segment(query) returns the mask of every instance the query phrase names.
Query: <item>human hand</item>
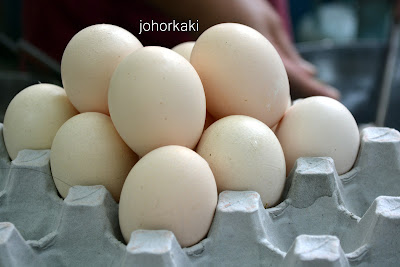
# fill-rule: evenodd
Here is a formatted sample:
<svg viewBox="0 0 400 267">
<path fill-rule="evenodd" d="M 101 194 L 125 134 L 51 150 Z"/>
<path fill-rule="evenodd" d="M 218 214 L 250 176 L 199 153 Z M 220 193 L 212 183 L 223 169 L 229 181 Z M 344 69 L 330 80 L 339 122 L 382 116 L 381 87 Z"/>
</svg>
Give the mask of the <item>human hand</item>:
<svg viewBox="0 0 400 267">
<path fill-rule="evenodd" d="M 292 98 L 303 98 L 309 96 L 318 95 L 327 96 L 338 100 L 340 97 L 340 92 L 331 86 L 323 83 L 316 78 L 316 68 L 310 63 L 304 60 L 299 54 L 290 39 L 287 33 L 279 16 L 267 2 L 268 7 L 265 11 L 265 26 L 261 30 L 262 32 L 271 42 L 277 50 L 281 57 L 287 72 L 290 84 Z"/>
<path fill-rule="evenodd" d="M 315 76 L 315 68 L 307 62 L 301 58 L 297 59 L 290 58 L 285 56 L 281 56 L 287 72 L 290 84 L 291 96 L 293 99 L 319 95 L 322 96 L 327 96 L 337 100 L 341 99 L 340 98 L 340 93 L 337 89 L 318 80 Z"/>
<path fill-rule="evenodd" d="M 394 5 L 394 18 L 397 23 L 400 19 L 400 0 L 395 0 Z"/>
<path fill-rule="evenodd" d="M 317 95 L 328 96 L 337 99 L 341 98 L 338 90 L 317 80 L 315 67 L 301 58 L 289 37 L 278 14 L 267 0 L 254 0 L 250 1 L 246 0 L 201 0 L 203 1 L 175 0 L 166 1 L 158 0 L 146 0 L 170 16 L 185 19 L 197 19 L 202 22 L 200 23 L 201 32 L 216 24 L 224 22 L 237 22 L 251 27 L 255 29 L 265 36 L 274 46 L 282 59 L 288 75 L 292 97 L 297 98 Z"/>
</svg>

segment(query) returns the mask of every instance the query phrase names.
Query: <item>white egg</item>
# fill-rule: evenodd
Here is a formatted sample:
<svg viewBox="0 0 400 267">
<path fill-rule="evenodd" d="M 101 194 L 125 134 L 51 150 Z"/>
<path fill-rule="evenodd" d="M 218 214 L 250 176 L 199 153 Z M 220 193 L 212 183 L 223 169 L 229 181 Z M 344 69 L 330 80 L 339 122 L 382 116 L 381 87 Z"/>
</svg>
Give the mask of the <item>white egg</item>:
<svg viewBox="0 0 400 267">
<path fill-rule="evenodd" d="M 282 61 L 274 47 L 262 34 L 247 26 L 234 23 L 222 23 L 214 26 L 206 30 L 197 40 L 192 52 L 190 61 L 198 73 L 203 83 L 207 99 L 207 110 L 217 119 L 230 115 L 247 115 L 260 120 L 271 127 L 278 123 L 286 109 L 286 104 L 289 97 L 289 87 L 288 78 Z"/>
<path fill-rule="evenodd" d="M 303 98 L 299 98 L 295 100 L 294 100 L 292 105 L 294 105 L 301 102 L 301 101 L 305 99 Z"/>
<path fill-rule="evenodd" d="M 124 29 L 110 24 L 99 24 L 87 27 L 76 34 L 69 42 L 64 51 L 61 64 L 61 73 L 63 85 L 70 100 L 75 107 L 81 112 L 100 112 L 105 114 L 109 114 L 108 107 L 107 95 L 110 79 L 115 69 L 122 59 L 139 48 L 143 47 L 136 37 Z"/>
<path fill-rule="evenodd" d="M 145 156 L 133 167 L 126 180 L 122 190 L 119 208 L 119 222 L 124 239 L 128 242 L 133 231 L 140 229 L 147 229 L 151 230 L 166 229 L 172 231 L 182 247 L 194 245 L 206 236 L 211 224 L 217 203 L 217 192 L 215 180 L 212 172 L 206 161 L 192 150 L 179 146 L 166 146 L 154 150 Z"/>
<path fill-rule="evenodd" d="M 280 198 L 284 185 L 286 177 L 285 172 L 285 160 L 283 152 L 278 140 L 274 134 L 267 125 L 256 119 L 247 116 L 239 115 L 233 115 L 221 119 L 213 123 L 204 133 L 197 147 L 197 151 L 209 164 L 214 174 L 219 192 L 226 190 L 249 190 L 258 192 L 264 205 L 268 206 L 272 206 L 276 204 Z"/>
<path fill-rule="evenodd" d="M 17 94 L 10 103 L 6 111 L 4 119 L 4 139 L 7 150 L 11 159 L 15 159 L 19 151 L 25 149 L 33 149 L 37 150 L 44 149 L 50 149 L 55 135 L 62 124 L 70 118 L 78 113 L 68 99 L 64 89 L 58 86 L 51 84 L 42 83 L 30 86 L 26 88 Z"/>
<path fill-rule="evenodd" d="M 185 58 L 189 61 L 190 61 L 191 52 L 192 52 L 195 42 L 193 41 L 188 41 L 190 42 L 185 42 L 177 45 L 171 49 L 176 52 Z"/>
<path fill-rule="evenodd" d="M 110 115 L 117 130 L 124 140 L 139 156 L 143 156 L 152 150 L 165 145 L 179 145 L 194 148 L 201 136 L 205 122 L 206 112 L 206 106 L 204 90 L 200 78 L 191 64 L 181 56 L 167 48 L 159 47 L 145 47 L 136 51 L 124 59 L 116 69 L 112 77 L 109 90 L 109 101 Z"/>
<path fill-rule="evenodd" d="M 333 158 L 338 174 L 342 174 L 350 170 L 356 159 L 358 152 L 360 141 L 359 133 L 356 121 L 348 109 L 341 103 L 331 98 L 319 96 L 315 96 L 298 101 L 288 110 L 276 130 L 276 134 L 282 146 L 285 155 L 288 173 L 292 169 L 296 160 L 300 157 L 329 157 Z"/>
<path fill-rule="evenodd" d="M 288 101 L 286 108 L 286 111 L 284 112 L 288 111 L 292 104 L 292 101 L 290 95 Z M 276 130 L 278 126 L 279 122 L 276 124 L 272 127 L 271 126 L 271 130 L 275 133 Z"/>
<path fill-rule="evenodd" d="M 104 185 L 110 192 L 118 203 L 123 184 L 129 172 L 138 159 L 138 157 L 122 140 L 115 129 L 109 116 L 101 113 L 90 112 L 77 115 L 65 122 L 56 134 L 51 150 L 50 160 L 52 173 L 55 184 L 61 196 L 65 198 L 67 195 L 70 187 L 77 185 L 89 186 L 92 185 Z"/>
</svg>

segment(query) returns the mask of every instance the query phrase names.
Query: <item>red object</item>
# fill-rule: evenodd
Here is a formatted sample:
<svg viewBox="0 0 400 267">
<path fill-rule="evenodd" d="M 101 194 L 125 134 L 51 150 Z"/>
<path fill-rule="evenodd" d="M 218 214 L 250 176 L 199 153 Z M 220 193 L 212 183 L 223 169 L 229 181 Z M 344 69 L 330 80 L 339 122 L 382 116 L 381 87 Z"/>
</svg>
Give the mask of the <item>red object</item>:
<svg viewBox="0 0 400 267">
<path fill-rule="evenodd" d="M 25 0 L 23 4 L 23 37 L 26 40 L 46 53 L 46 54 L 60 62 L 65 48 L 71 38 L 82 29 L 93 24 L 105 23 L 117 25 L 133 33 L 145 46 L 150 45 L 157 45 L 171 48 L 180 43 L 194 39 L 186 32 L 145 32 L 139 35 L 139 24 L 140 20 L 147 22 L 154 21 L 159 23 L 172 21 L 172 19 L 167 17 L 157 10 L 140 0 L 121 0 L 117 1 L 107 0 L 87 0 L 83 1 L 73 0 L 66 1 L 56 0 Z M 290 30 L 288 19 L 287 4 L 285 0 L 271 0 L 272 3 L 282 17 L 289 34 Z"/>
</svg>

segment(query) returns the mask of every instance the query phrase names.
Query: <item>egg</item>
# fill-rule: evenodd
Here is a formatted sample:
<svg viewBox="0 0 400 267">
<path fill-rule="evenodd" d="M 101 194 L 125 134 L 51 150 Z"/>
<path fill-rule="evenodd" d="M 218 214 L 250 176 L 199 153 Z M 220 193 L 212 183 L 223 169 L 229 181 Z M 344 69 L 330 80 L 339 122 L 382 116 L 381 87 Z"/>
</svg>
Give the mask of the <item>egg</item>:
<svg viewBox="0 0 400 267">
<path fill-rule="evenodd" d="M 53 179 L 58 191 L 64 199 L 67 195 L 70 187 L 77 185 L 89 186 L 92 185 L 104 185 L 118 203 L 123 184 L 129 172 L 133 166 L 138 160 L 138 156 L 125 144 L 116 131 L 109 116 L 101 113 L 91 112 L 76 115 L 63 124 L 55 136 L 51 150 L 50 158 L 50 162 Z"/>
<path fill-rule="evenodd" d="M 122 59 L 137 49 L 143 47 L 139 40 L 129 32 L 120 27 L 108 24 L 98 24 L 87 27 L 80 31 L 70 40 L 63 53 L 61 64 L 61 72 L 62 82 L 68 96 L 73 105 L 81 112 L 100 112 L 105 114 L 109 114 L 108 107 L 107 95 L 110 79 L 115 69 Z"/>
<path fill-rule="evenodd" d="M 185 58 L 189 61 L 190 61 L 191 52 L 192 52 L 195 42 L 193 41 L 188 41 L 190 42 L 185 42 L 177 45 L 171 49 Z"/>
<path fill-rule="evenodd" d="M 298 99 L 294 100 L 292 105 L 294 105 L 302 101 L 303 100 L 305 99 L 303 98 L 296 98 Z"/>
<path fill-rule="evenodd" d="M 70 118 L 78 113 L 68 99 L 64 89 L 56 85 L 50 84 L 42 83 L 30 86 L 18 93 L 12 100 L 7 108 L 4 119 L 4 142 L 9 155 L 12 160 L 16 158 L 19 151 L 25 149 L 33 149 L 37 150 L 44 149 L 50 149 L 55 135 L 62 124 Z"/>
<path fill-rule="evenodd" d="M 288 102 L 286 107 L 286 111 L 285 112 L 291 107 L 292 103 L 291 97 L 289 96 Z M 275 133 L 276 130 L 279 123 L 279 122 L 276 124 L 272 127 L 271 126 L 271 130 Z"/>
<path fill-rule="evenodd" d="M 292 105 L 292 100 L 290 94 L 289 96 L 286 108 L 285 113 Z"/>
<path fill-rule="evenodd" d="M 282 146 L 285 155 L 288 173 L 292 169 L 296 160 L 300 157 L 331 157 L 334 161 L 338 174 L 342 174 L 350 170 L 356 159 L 358 152 L 360 141 L 360 136 L 356 121 L 348 109 L 341 103 L 331 98 L 320 96 L 314 96 L 296 102 L 286 113 L 276 130 L 276 134 Z"/>
<path fill-rule="evenodd" d="M 211 224 L 217 203 L 217 192 L 215 180 L 212 172 L 206 161 L 193 151 L 185 147 L 172 145 L 155 149 L 139 160 L 129 173 L 122 190 L 119 208 L 119 222 L 124 239 L 128 243 L 132 232 L 139 229 L 146 229 L 151 230 L 164 229 L 172 231 L 175 235 L 179 243 L 183 247 L 194 245 L 206 236 Z"/>
<path fill-rule="evenodd" d="M 223 118 L 213 123 L 204 133 L 197 147 L 196 152 L 208 162 L 216 180 L 218 191 L 231 190 L 238 191 L 249 190 L 258 192 L 264 205 L 268 207 L 275 205 L 279 200 L 283 189 L 286 177 L 286 170 L 284 154 L 277 138 L 267 125 L 254 118 L 242 115 L 232 115 Z"/>
<path fill-rule="evenodd" d="M 144 47 L 127 56 L 117 67 L 111 79 L 109 91 L 109 105 L 111 118 L 117 130 L 125 142 L 141 157 L 152 150 L 165 145 L 180 145 L 190 148 L 194 148 L 201 136 L 205 122 L 206 112 L 206 103 L 204 91 L 200 78 L 191 64 L 181 56 L 169 49 L 161 47 Z"/>
<path fill-rule="evenodd" d="M 287 74 L 281 59 L 273 46 L 262 34 L 247 26 L 235 23 L 222 23 L 214 26 L 203 32 L 194 45 L 190 61 L 195 68 L 202 80 L 207 99 L 207 110 L 217 119 L 230 115 L 246 115 L 256 118 L 271 127 L 278 123 L 284 114 L 289 93 L 289 84 Z"/>
</svg>

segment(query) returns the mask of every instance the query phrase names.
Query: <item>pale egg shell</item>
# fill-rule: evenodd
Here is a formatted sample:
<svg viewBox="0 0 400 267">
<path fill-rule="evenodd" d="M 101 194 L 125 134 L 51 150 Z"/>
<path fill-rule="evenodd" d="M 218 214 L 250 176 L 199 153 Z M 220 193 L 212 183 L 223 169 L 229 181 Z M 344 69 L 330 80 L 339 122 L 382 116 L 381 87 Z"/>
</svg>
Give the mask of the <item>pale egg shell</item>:
<svg viewBox="0 0 400 267">
<path fill-rule="evenodd" d="M 201 136 L 205 122 L 206 112 L 206 105 L 204 91 L 200 78 L 190 63 L 181 56 L 167 48 L 159 47 L 144 47 L 125 58 L 116 69 L 111 80 L 109 91 L 109 101 L 110 115 L 117 130 L 126 143 L 141 157 L 155 148 L 167 145 L 179 145 L 194 148 Z"/>
<path fill-rule="evenodd" d="M 27 149 L 33 149 L 37 150 L 44 149 L 50 149 L 55 135 L 64 122 L 78 113 L 68 99 L 64 89 L 56 85 L 43 83 L 30 86 L 26 88 L 17 94 L 10 103 L 6 111 L 4 119 L 4 139 L 7 150 L 11 159 L 14 160 L 20 150 Z"/>
<path fill-rule="evenodd" d="M 90 112 L 77 115 L 70 119 L 60 128 L 55 137 L 51 150 L 50 160 L 52 173 L 55 184 L 60 194 L 64 199 L 67 195 L 70 187 L 77 185 L 87 186 L 96 185 L 104 185 L 109 191 L 118 203 L 123 184 L 129 172 L 133 166 L 138 160 L 138 156 L 125 144 L 116 131 L 109 116 L 101 113 Z"/>
<path fill-rule="evenodd" d="M 100 24 L 90 26 L 80 31 L 70 40 L 64 51 L 61 63 L 61 73 L 63 85 L 70 100 L 75 107 L 81 112 L 100 112 L 105 114 L 109 114 L 108 107 L 107 95 L 110 79 L 115 69 L 122 59 L 139 48 L 143 47 L 137 38 L 129 32 L 120 27 L 108 24 Z"/>
<path fill-rule="evenodd" d="M 214 26 L 206 30 L 197 40 L 192 52 L 190 61 L 198 73 L 203 83 L 207 99 L 207 110 L 217 119 L 230 115 L 247 115 L 259 119 L 270 127 L 278 123 L 284 114 L 289 93 L 289 86 L 287 74 L 281 59 L 273 46 L 262 34 L 247 26 L 234 23 L 222 23 Z"/>
<path fill-rule="evenodd" d="M 193 41 L 188 41 L 190 42 L 185 42 L 177 45 L 171 49 L 185 58 L 189 61 L 190 61 L 191 52 L 192 52 L 195 42 Z"/>
<path fill-rule="evenodd" d="M 295 100 L 294 100 L 292 105 L 294 105 L 301 102 L 301 101 L 305 99 L 303 98 L 299 98 Z"/>
<path fill-rule="evenodd" d="M 276 134 L 282 146 L 285 155 L 288 173 L 292 169 L 296 160 L 300 157 L 329 157 L 333 158 L 338 174 L 342 174 L 350 170 L 356 159 L 358 152 L 360 141 L 359 131 L 355 119 L 347 108 L 339 102 L 331 98 L 320 96 L 314 96 L 296 102 L 287 112 L 278 126 Z"/>
<path fill-rule="evenodd" d="M 285 112 L 292 106 L 292 100 L 290 94 L 288 100 L 288 101 Z"/>
<path fill-rule="evenodd" d="M 285 160 L 283 152 L 278 140 L 270 128 L 260 121 L 251 117 L 240 115 L 233 115 L 221 119 L 212 124 L 204 133 L 197 147 L 197 151 L 209 164 L 214 174 L 217 185 L 218 191 L 231 190 L 239 191 L 250 190 L 258 192 L 264 205 L 269 207 L 275 205 L 279 200 L 284 187 L 286 176 Z"/>
<path fill-rule="evenodd" d="M 147 229 L 151 230 L 164 229 L 172 231 L 182 247 L 194 245 L 206 236 L 211 224 L 217 203 L 217 190 L 215 180 L 212 172 L 206 161 L 193 151 L 185 147 L 177 146 L 166 146 L 154 150 L 145 156 L 133 167 L 126 180 L 122 190 L 119 208 L 119 220 L 122 233 L 126 242 L 128 242 L 133 231 L 140 229 Z"/>
<path fill-rule="evenodd" d="M 292 101 L 290 95 L 288 101 L 286 109 L 285 113 L 291 106 L 292 104 Z M 276 124 L 272 127 L 271 126 L 271 130 L 275 133 L 276 130 L 279 123 L 279 122 Z"/>
</svg>

